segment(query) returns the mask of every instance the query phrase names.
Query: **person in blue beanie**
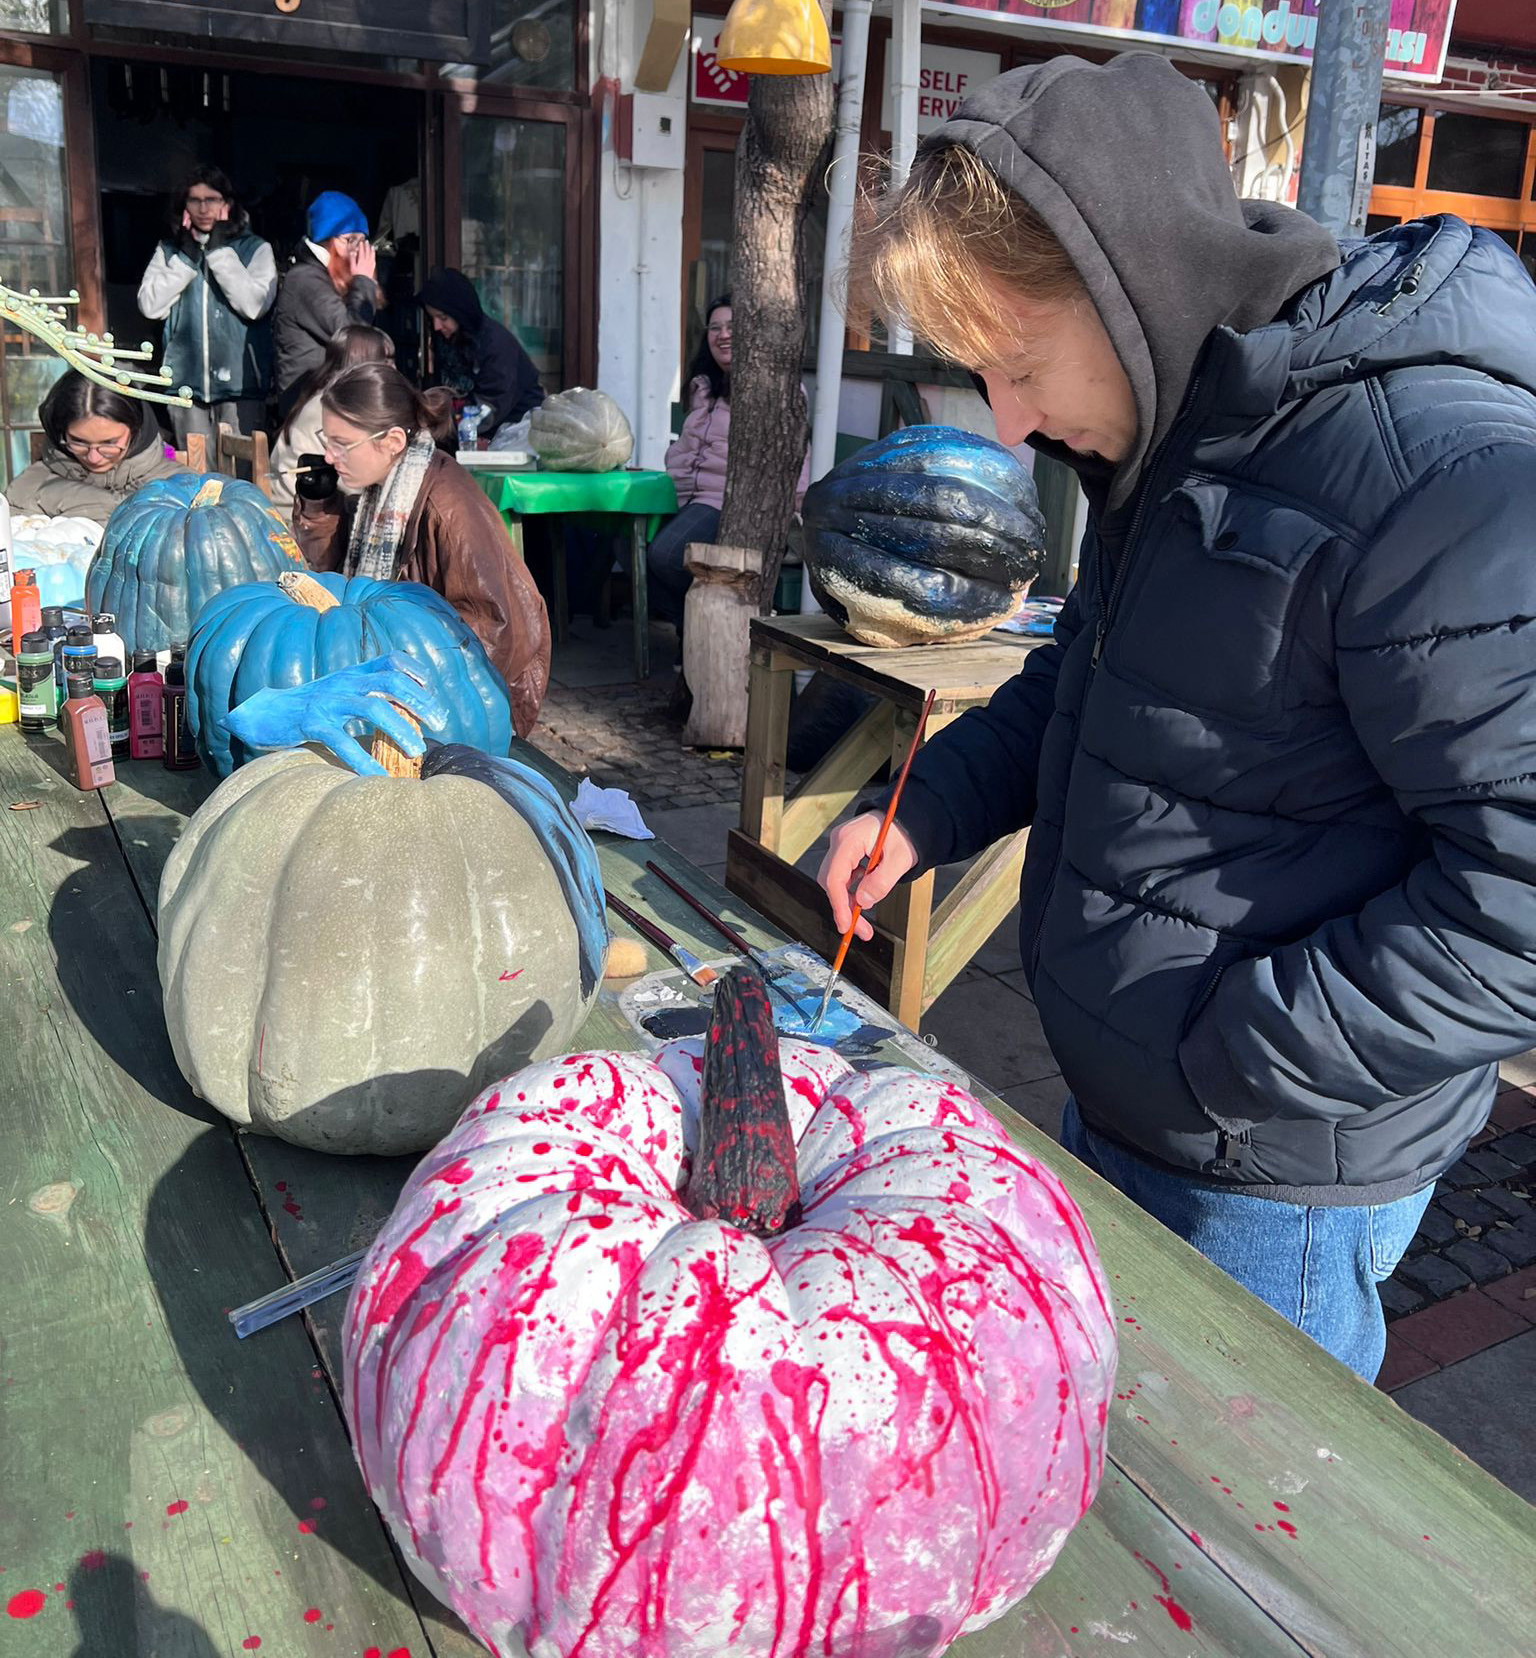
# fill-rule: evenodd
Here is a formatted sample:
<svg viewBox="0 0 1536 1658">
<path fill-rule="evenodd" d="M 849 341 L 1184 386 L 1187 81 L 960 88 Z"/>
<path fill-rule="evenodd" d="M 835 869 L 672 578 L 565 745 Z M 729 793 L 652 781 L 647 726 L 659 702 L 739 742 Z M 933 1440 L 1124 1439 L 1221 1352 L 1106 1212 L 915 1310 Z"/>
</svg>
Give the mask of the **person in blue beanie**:
<svg viewBox="0 0 1536 1658">
<path fill-rule="evenodd" d="M 382 301 L 376 278 L 376 258 L 366 217 L 354 199 L 338 191 L 325 191 L 310 203 L 307 215 L 307 237 L 282 281 L 273 318 L 279 418 L 286 418 L 304 378 L 323 362 L 328 344 L 337 331 L 349 323 L 372 323 Z"/>
</svg>

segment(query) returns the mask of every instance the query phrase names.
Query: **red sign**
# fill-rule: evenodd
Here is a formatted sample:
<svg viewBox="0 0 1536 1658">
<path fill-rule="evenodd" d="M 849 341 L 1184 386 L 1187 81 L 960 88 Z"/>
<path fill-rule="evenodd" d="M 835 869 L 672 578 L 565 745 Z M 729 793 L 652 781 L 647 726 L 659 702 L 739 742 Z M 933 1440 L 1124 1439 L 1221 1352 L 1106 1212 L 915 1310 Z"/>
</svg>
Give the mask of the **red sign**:
<svg viewBox="0 0 1536 1658">
<path fill-rule="evenodd" d="M 1064 36 L 1075 34 L 1114 39 L 1127 46 L 1140 42 L 1164 45 L 1183 43 L 1244 57 L 1309 62 L 1315 44 L 1320 0 L 937 0 L 928 0 L 932 9 L 947 11 L 971 9 L 992 12 L 1029 28 L 1044 28 Z M 1432 82 L 1441 78 L 1456 0 L 1392 0 L 1384 69 L 1388 77 Z"/>
<path fill-rule="evenodd" d="M 725 19 L 695 15 L 692 24 L 692 65 L 690 79 L 691 102 L 742 107 L 748 103 L 749 77 L 745 74 L 721 67 L 716 56 L 718 37 Z M 831 75 L 835 85 L 840 69 L 840 35 L 830 36 L 832 52 Z"/>
</svg>

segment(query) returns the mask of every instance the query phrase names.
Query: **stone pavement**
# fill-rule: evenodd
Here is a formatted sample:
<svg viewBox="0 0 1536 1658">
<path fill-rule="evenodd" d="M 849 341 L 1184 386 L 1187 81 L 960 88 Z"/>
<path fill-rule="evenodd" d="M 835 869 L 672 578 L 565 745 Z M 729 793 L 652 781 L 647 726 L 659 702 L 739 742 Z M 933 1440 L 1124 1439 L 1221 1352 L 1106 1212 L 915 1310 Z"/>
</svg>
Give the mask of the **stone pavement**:
<svg viewBox="0 0 1536 1658">
<path fill-rule="evenodd" d="M 1382 1295 L 1389 1321 L 1387 1356 L 1378 1386 L 1529 1500 L 1536 1501 L 1536 1118 L 1536 1052 L 1504 1065 L 1493 1119 L 1462 1160 L 1442 1180 L 1419 1233 Z M 652 632 L 653 677 L 641 686 L 632 681 L 631 632 L 621 623 L 603 631 L 577 621 L 568 644 L 555 649 L 554 677 L 534 741 L 569 768 L 632 794 L 652 830 L 712 877 L 723 874 L 726 831 L 738 821 L 740 757 L 683 750 L 680 723 L 666 716 L 676 650 L 670 629 L 658 624 Z M 1015 918 L 1009 917 L 923 1017 L 921 1032 L 1046 1133 L 1057 1134 L 1066 1087 L 1041 1030 L 1020 966 Z M 953 868 L 938 872 L 941 894 L 963 873 Z M 819 843 L 801 863 L 814 870 L 822 849 Z"/>
</svg>

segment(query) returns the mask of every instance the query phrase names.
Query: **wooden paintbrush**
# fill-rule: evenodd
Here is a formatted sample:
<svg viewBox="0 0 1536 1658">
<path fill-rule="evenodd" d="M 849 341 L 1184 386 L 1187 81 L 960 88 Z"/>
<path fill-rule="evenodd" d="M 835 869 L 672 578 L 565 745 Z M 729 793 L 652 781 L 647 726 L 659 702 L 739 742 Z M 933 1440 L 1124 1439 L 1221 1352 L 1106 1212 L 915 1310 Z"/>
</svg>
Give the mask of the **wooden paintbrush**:
<svg viewBox="0 0 1536 1658">
<path fill-rule="evenodd" d="M 609 907 L 644 937 L 674 959 L 691 979 L 703 989 L 715 983 L 719 976 L 716 972 L 660 928 L 605 890 L 605 898 Z"/>
<path fill-rule="evenodd" d="M 885 842 L 896 812 L 912 762 L 920 745 L 935 696 L 935 690 L 929 689 L 913 737 L 891 795 L 876 841 L 867 861 L 865 874 L 872 872 L 880 863 Z M 846 958 L 861 911 L 860 905 L 854 904 L 848 925 L 842 936 L 816 1017 L 809 1027 L 812 1032 L 818 1029 L 825 1016 Z"/>
</svg>

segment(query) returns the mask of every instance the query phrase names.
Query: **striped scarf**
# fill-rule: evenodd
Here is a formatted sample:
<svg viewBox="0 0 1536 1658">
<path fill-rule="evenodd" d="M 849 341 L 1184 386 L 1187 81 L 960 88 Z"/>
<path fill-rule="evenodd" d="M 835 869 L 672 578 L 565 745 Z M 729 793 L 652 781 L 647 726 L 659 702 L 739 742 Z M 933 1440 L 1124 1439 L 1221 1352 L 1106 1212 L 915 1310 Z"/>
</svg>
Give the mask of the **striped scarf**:
<svg viewBox="0 0 1536 1658">
<path fill-rule="evenodd" d="M 383 581 L 394 580 L 401 557 L 405 532 L 436 446 L 430 435 L 419 432 L 383 481 L 361 492 L 353 519 L 344 568 L 346 577 L 360 576 Z"/>
</svg>

